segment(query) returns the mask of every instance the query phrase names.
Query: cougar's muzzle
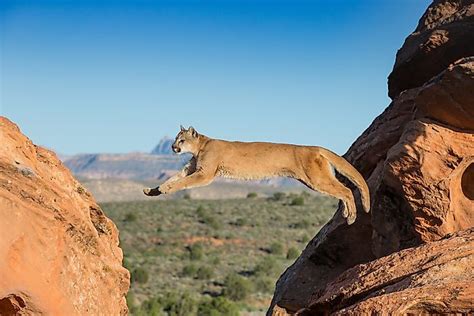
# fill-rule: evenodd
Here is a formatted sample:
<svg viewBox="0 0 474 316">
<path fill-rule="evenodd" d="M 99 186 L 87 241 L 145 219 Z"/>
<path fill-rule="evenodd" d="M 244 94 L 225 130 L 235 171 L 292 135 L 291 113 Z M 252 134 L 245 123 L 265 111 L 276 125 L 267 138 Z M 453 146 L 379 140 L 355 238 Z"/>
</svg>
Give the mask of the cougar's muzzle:
<svg viewBox="0 0 474 316">
<path fill-rule="evenodd" d="M 180 153 L 181 149 L 177 146 L 174 144 L 173 143 L 172 148 L 173 152 L 176 153 Z"/>
</svg>

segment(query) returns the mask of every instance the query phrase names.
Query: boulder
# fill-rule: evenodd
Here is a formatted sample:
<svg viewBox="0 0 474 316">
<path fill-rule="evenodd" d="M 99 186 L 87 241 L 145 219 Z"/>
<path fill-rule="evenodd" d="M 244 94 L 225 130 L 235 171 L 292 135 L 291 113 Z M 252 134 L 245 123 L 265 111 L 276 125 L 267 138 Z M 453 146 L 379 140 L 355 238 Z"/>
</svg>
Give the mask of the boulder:
<svg viewBox="0 0 474 316">
<path fill-rule="evenodd" d="M 119 246 L 118 232 L 116 227 L 105 215 L 89 193 L 74 178 L 53 152 L 35 145 L 21 133 L 17 126 L 4 117 L 0 117 L 0 300 L 0 315 L 33 314 L 68 315 L 124 315 L 128 312 L 125 297 L 129 287 L 129 273 L 122 265 L 123 254 Z"/>
<path fill-rule="evenodd" d="M 341 278 L 346 286 L 358 286 L 360 276 L 369 273 L 383 274 L 386 267 L 379 258 L 391 256 L 391 263 L 400 270 L 394 271 L 403 275 L 404 266 L 412 264 L 413 273 L 423 274 L 422 267 L 399 256 L 410 256 L 412 247 L 433 247 L 433 252 L 442 245 L 438 241 L 459 231 L 471 234 L 470 228 L 474 226 L 474 121 L 474 58 L 471 49 L 473 32 L 471 22 L 473 1 L 435 1 L 428 9 L 415 32 L 407 40 L 397 55 L 397 61 L 389 83 L 394 93 L 392 102 L 354 143 L 344 157 L 358 169 L 367 181 L 371 194 L 371 214 L 358 213 L 356 222 L 348 227 L 344 222 L 339 208 L 333 217 L 308 244 L 300 256 L 279 278 L 268 314 L 295 313 L 300 310 L 328 313 L 344 311 L 357 301 L 359 307 L 351 312 L 355 314 L 371 311 L 386 312 L 385 304 L 393 304 L 392 312 L 402 311 L 403 300 L 407 300 L 406 293 L 416 293 L 415 284 L 411 292 L 398 290 L 396 295 L 380 293 L 373 299 L 369 294 L 398 280 L 375 279 L 370 293 L 349 294 L 350 298 L 328 298 L 343 294 L 336 286 Z M 464 297 L 470 298 L 469 304 L 453 305 L 448 292 L 440 292 L 438 296 L 433 296 L 434 305 L 412 302 L 413 309 L 407 308 L 408 312 L 440 313 L 474 309 L 472 290 L 466 289 Z M 441 285 L 453 291 L 457 288 L 456 278 L 472 280 L 473 272 L 463 267 L 458 269 L 458 263 L 446 256 L 446 263 L 438 265 L 439 275 L 454 275 Z M 449 46 L 432 46 L 433 50 L 439 50 L 445 53 L 435 53 L 425 49 L 415 42 L 436 29 L 444 27 L 454 30 L 448 40 Z M 427 295 L 440 284 L 435 277 L 425 278 L 427 291 L 419 296 Z M 464 255 L 454 246 L 451 250 L 453 256 Z M 416 81 L 403 77 L 404 70 L 407 75 L 416 74 Z M 457 54 L 446 54 L 450 49 Z M 360 275 L 354 274 L 354 266 Z M 455 242 L 463 243 L 462 237 Z"/>
<path fill-rule="evenodd" d="M 421 18 L 415 31 L 409 35 L 397 53 L 396 60 L 393 70 L 388 79 L 389 96 L 393 99 L 399 95 L 402 91 L 421 86 L 433 77 L 437 75 L 458 59 L 469 56 L 474 56 L 474 0 L 435 0 Z"/>
<path fill-rule="evenodd" d="M 474 275 L 471 270 L 474 265 L 474 227 L 452 235 L 448 235 L 441 240 L 401 251 L 365 264 L 358 265 L 346 271 L 326 286 L 325 290 L 307 307 L 296 314 L 301 315 L 314 315 L 323 314 L 346 315 L 367 315 L 383 311 L 385 315 L 454 314 L 461 314 L 466 315 L 473 312 L 474 290 Z"/>
</svg>

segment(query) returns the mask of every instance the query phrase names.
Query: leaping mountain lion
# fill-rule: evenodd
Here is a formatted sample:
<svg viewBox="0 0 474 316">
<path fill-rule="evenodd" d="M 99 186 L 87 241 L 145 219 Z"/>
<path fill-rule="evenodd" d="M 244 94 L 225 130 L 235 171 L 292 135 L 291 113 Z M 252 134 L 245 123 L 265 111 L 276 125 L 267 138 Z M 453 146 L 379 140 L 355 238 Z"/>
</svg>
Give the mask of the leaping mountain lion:
<svg viewBox="0 0 474 316">
<path fill-rule="evenodd" d="M 199 133 L 192 127 L 185 129 L 182 125 L 172 146 L 172 150 L 178 154 L 191 153 L 193 157 L 178 174 L 173 176 L 156 188 L 147 188 L 143 190 L 146 195 L 151 196 L 174 193 L 181 190 L 208 185 L 218 176 L 238 179 L 253 180 L 272 177 L 288 177 L 297 179 L 311 189 L 330 195 L 342 200 L 344 206 L 343 215 L 349 225 L 356 220 L 356 204 L 351 190 L 337 180 L 332 167 L 355 184 L 360 192 L 363 209 L 368 213 L 370 208 L 369 189 L 363 177 L 352 165 L 343 158 L 324 148 L 316 146 L 306 146 L 260 142 L 242 142 L 213 139 Z"/>
</svg>

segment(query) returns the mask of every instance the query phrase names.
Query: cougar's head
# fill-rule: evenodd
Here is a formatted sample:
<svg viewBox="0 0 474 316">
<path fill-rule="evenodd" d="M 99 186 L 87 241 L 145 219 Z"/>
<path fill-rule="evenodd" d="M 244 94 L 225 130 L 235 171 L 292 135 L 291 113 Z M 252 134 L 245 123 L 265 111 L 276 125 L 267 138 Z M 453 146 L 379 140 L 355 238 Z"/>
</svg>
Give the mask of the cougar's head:
<svg viewBox="0 0 474 316">
<path fill-rule="evenodd" d="M 199 135 L 197 131 L 191 126 L 187 129 L 180 125 L 180 130 L 176 137 L 172 147 L 173 152 L 178 154 L 187 153 L 196 153 L 199 146 Z"/>
</svg>

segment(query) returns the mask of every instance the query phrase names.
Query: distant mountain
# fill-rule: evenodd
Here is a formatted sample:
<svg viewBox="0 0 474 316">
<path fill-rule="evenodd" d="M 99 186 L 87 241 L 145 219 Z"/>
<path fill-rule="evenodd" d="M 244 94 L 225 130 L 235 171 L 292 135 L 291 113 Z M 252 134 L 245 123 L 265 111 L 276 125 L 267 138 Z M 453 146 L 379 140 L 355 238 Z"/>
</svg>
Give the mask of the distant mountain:
<svg viewBox="0 0 474 316">
<path fill-rule="evenodd" d="M 151 152 L 151 154 L 156 155 L 168 155 L 173 154 L 172 149 L 171 147 L 174 141 L 174 139 L 167 137 L 163 137 L 156 146 Z"/>
<path fill-rule="evenodd" d="M 183 167 L 185 163 L 184 157 L 176 155 L 155 155 L 143 153 L 129 153 L 127 154 L 82 154 L 69 157 L 64 160 L 64 164 L 78 177 L 84 179 L 102 179 L 113 178 L 120 179 L 143 180 L 160 179 L 177 170 Z"/>
</svg>

